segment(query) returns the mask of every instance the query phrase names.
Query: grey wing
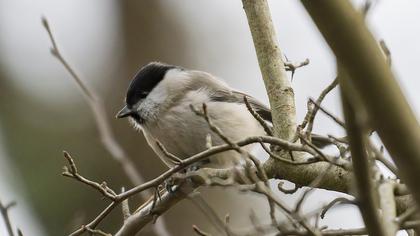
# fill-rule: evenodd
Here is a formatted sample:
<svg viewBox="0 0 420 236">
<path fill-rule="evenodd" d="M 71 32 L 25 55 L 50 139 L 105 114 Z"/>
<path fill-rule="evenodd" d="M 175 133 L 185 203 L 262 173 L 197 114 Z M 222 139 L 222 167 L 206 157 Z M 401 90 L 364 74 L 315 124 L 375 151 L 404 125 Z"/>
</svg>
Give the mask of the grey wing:
<svg viewBox="0 0 420 236">
<path fill-rule="evenodd" d="M 245 95 L 246 96 L 249 103 L 254 110 L 266 121 L 271 123 L 272 121 L 271 111 L 267 106 L 263 104 L 255 98 L 245 93 L 233 90 L 228 91 L 228 90 L 224 91 L 215 91 L 209 98 L 213 101 L 227 102 L 245 104 L 244 99 Z"/>
<path fill-rule="evenodd" d="M 231 90 L 232 91 L 225 90 L 227 91 L 218 91 L 214 92 L 210 98 L 214 101 L 227 102 L 240 103 L 244 104 L 244 96 L 246 96 L 252 108 L 266 121 L 272 123 L 272 118 L 271 111 L 269 108 L 253 97 L 245 93 L 237 91 Z M 327 146 L 332 144 L 330 140 L 326 137 L 316 134 L 312 134 L 312 141 L 314 145 L 320 148 Z"/>
</svg>

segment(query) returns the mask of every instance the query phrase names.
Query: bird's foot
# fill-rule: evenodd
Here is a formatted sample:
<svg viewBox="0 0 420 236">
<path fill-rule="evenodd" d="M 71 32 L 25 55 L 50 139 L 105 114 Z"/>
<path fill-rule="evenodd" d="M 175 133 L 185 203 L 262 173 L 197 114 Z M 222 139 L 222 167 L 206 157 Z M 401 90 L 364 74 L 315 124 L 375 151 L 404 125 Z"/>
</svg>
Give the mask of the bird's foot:
<svg viewBox="0 0 420 236">
<path fill-rule="evenodd" d="M 173 178 L 168 178 L 166 181 L 165 179 L 164 186 L 168 193 L 174 193 L 178 190 L 179 186 L 179 185 L 176 184 Z"/>
</svg>

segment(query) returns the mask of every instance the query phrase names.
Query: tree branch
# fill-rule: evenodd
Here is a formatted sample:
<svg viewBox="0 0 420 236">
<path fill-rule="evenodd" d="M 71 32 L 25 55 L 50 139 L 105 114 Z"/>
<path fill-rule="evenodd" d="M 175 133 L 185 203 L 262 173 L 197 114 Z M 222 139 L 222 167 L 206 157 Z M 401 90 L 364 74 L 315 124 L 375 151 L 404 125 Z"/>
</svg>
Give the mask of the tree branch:
<svg viewBox="0 0 420 236">
<path fill-rule="evenodd" d="M 55 58 L 61 62 L 61 63 L 69 73 L 78 86 L 82 91 L 82 93 L 91 110 L 95 120 L 102 144 L 116 162 L 123 168 L 124 172 L 130 180 L 133 185 L 136 186 L 145 182 L 144 178 L 137 170 L 135 165 L 125 151 L 116 140 L 106 113 L 105 107 L 101 99 L 93 89 L 90 89 L 62 55 L 57 43 L 54 37 L 50 26 L 46 18 L 42 16 L 42 24 L 47 32 L 52 44 L 51 53 Z M 159 235 L 168 236 L 170 235 L 162 220 L 154 229 Z M 143 198 L 147 199 L 147 190 L 146 192 L 141 193 Z"/>
<path fill-rule="evenodd" d="M 281 57 L 282 53 L 278 44 L 276 35 L 267 1 L 265 0 L 242 0 L 243 6 L 246 13 L 256 52 L 260 68 L 267 92 L 270 102 L 272 112 L 274 132 L 275 136 L 287 140 L 292 140 L 296 128 L 296 115 L 294 99 L 294 93 L 289 80 L 287 77 L 284 62 Z"/>
<path fill-rule="evenodd" d="M 345 0 L 341 1 L 331 0 L 324 1 L 316 0 L 302 0 L 303 5 L 311 16 L 339 61 L 345 68 L 349 75 L 347 82 L 350 86 L 354 87 L 350 102 L 355 98 L 359 99 L 368 115 L 370 123 L 378 133 L 395 162 L 400 172 L 402 180 L 407 183 L 417 202 L 420 203 L 420 188 L 418 184 L 420 177 L 420 135 L 420 127 L 413 112 L 410 108 L 387 63 L 376 41 L 368 30 L 360 13 L 355 10 L 349 1 Z"/>
<path fill-rule="evenodd" d="M 394 183 L 390 181 L 385 181 L 379 185 L 379 189 L 378 189 L 380 197 L 380 207 L 381 205 L 383 223 L 385 227 L 386 234 L 384 235 L 396 235 L 397 232 L 399 228 L 399 225 L 397 224 L 396 217 L 397 212 L 396 211 L 396 207 L 394 195 Z"/>
<path fill-rule="evenodd" d="M 363 127 L 360 117 L 357 117 L 355 113 L 355 108 L 351 107 L 347 100 L 348 92 L 347 94 L 344 90 L 342 96 L 342 101 L 346 124 L 346 129 L 350 144 L 350 148 L 352 156 L 353 169 L 358 202 L 360 211 L 370 236 L 371 235 L 384 235 L 393 236 L 386 232 L 384 225 L 379 214 L 378 194 L 377 189 L 373 181 L 372 165 L 370 158 L 367 154 L 365 146 L 366 146 L 366 134 L 362 127 Z M 339 77 L 340 79 L 344 79 L 344 73 L 340 72 Z"/>
<path fill-rule="evenodd" d="M 0 202 L 0 214 L 1 214 L 9 236 L 14 236 L 14 230 L 13 230 L 11 222 L 9 216 L 8 212 L 10 208 L 16 205 L 16 202 L 12 202 L 8 204 L 4 205 Z"/>
</svg>

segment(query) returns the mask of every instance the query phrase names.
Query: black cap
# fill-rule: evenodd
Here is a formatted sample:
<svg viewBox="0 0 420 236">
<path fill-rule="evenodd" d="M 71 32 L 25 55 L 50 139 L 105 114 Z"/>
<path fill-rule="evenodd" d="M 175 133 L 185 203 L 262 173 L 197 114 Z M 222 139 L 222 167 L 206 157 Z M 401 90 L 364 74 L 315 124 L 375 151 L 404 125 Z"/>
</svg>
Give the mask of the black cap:
<svg viewBox="0 0 420 236">
<path fill-rule="evenodd" d="M 151 62 L 140 69 L 135 76 L 131 82 L 128 88 L 126 98 L 126 103 L 128 108 L 130 108 L 135 104 L 141 99 L 145 98 L 152 90 L 164 77 L 168 70 L 176 68 L 176 66 L 166 64 L 158 62 Z"/>
</svg>

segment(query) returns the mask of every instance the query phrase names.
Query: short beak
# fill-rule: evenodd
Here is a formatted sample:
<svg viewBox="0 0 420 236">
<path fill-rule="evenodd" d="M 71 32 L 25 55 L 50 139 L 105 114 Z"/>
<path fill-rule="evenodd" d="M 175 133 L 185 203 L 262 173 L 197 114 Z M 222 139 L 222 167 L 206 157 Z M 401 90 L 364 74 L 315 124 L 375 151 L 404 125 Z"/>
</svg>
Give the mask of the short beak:
<svg viewBox="0 0 420 236">
<path fill-rule="evenodd" d="M 124 108 L 119 111 L 116 116 L 116 118 L 123 118 L 128 116 L 132 114 L 133 113 L 135 112 L 133 111 L 126 106 L 124 106 Z"/>
</svg>

